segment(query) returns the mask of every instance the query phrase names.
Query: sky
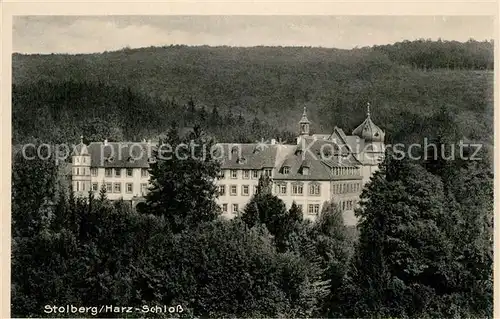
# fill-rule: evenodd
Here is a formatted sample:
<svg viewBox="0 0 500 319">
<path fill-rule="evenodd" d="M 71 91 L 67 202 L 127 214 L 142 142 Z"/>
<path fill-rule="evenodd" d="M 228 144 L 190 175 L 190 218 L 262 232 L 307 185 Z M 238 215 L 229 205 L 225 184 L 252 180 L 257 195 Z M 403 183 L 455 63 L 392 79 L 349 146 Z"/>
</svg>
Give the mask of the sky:
<svg viewBox="0 0 500 319">
<path fill-rule="evenodd" d="M 13 24 L 13 51 L 21 53 L 89 53 L 118 50 L 126 47 L 135 48 L 176 44 L 221 46 L 310 46 L 331 47 L 345 49 L 391 43 L 422 38 L 465 41 L 471 38 L 480 41 L 494 39 L 494 18 L 485 16 L 15 16 Z"/>
</svg>

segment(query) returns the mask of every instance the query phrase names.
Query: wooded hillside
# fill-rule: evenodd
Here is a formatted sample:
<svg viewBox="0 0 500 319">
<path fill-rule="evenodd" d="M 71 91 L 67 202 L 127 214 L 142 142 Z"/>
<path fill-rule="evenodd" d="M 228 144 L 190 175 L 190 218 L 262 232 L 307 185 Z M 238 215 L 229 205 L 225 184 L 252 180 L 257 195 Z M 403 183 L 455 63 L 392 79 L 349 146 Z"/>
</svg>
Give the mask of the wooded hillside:
<svg viewBox="0 0 500 319">
<path fill-rule="evenodd" d="M 307 105 L 313 132 L 328 132 L 336 125 L 350 131 L 364 119 L 366 102 L 371 101 L 373 119 L 386 131 L 389 141 L 407 142 L 434 134 L 436 126 L 431 120 L 438 110 L 444 107 L 449 110 L 458 133 L 471 139 L 491 143 L 493 131 L 493 43 L 470 41 L 466 43 L 415 41 L 370 48 L 347 50 L 301 47 L 255 47 L 251 48 L 171 46 L 124 50 L 99 54 L 65 55 L 13 55 L 13 108 L 14 140 L 19 143 L 34 134 L 43 138 L 52 131 L 60 130 L 59 136 L 66 136 L 68 130 L 78 136 L 85 130 L 84 126 L 93 120 L 109 122 L 118 135 L 126 139 L 142 139 L 161 132 L 172 121 L 188 126 L 199 121 L 221 140 L 228 138 L 250 140 L 275 137 L 280 132 L 288 131 L 295 134 L 303 106 Z M 215 112 L 212 121 L 205 115 Z"/>
</svg>

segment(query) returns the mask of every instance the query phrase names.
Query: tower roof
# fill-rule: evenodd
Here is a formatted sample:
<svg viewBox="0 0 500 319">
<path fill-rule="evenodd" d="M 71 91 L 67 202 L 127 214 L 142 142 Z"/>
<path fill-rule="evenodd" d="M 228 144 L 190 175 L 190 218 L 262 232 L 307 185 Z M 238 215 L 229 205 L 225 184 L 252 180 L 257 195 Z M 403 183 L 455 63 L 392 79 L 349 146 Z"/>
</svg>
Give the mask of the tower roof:
<svg viewBox="0 0 500 319">
<path fill-rule="evenodd" d="M 73 155 L 81 156 L 88 155 L 89 155 L 88 149 L 86 144 L 84 143 L 83 142 L 83 136 L 80 137 L 80 142 L 79 144 L 75 146 Z"/>
<path fill-rule="evenodd" d="M 299 123 L 302 124 L 309 124 L 310 122 L 307 117 L 306 111 L 306 107 L 305 106 L 303 112 L 302 117 Z"/>
<path fill-rule="evenodd" d="M 383 142 L 385 135 L 384 131 L 379 127 L 373 123 L 371 119 L 370 108 L 370 103 L 367 103 L 367 117 L 357 128 L 353 130 L 352 135 L 354 135 L 364 139 L 367 142 Z"/>
</svg>

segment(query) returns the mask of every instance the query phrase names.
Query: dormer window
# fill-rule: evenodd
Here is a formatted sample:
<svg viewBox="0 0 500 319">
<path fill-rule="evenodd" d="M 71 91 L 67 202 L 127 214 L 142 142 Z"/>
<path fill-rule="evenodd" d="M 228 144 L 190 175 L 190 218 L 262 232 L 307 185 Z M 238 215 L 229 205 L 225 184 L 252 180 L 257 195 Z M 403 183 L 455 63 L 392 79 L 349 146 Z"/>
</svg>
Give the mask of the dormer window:
<svg viewBox="0 0 500 319">
<path fill-rule="evenodd" d="M 303 167 L 302 170 L 302 175 L 309 175 L 309 168 L 307 167 Z"/>
<path fill-rule="evenodd" d="M 128 159 L 128 163 L 129 162 L 133 163 L 135 160 L 133 157 L 129 157 Z"/>
<path fill-rule="evenodd" d="M 156 162 L 156 159 L 153 157 L 149 157 L 148 159 L 148 163 L 151 164 Z"/>
<path fill-rule="evenodd" d="M 246 163 L 247 159 L 246 161 L 246 158 L 240 157 L 242 158 L 238 158 L 237 161 L 238 164 L 242 164 Z"/>
<path fill-rule="evenodd" d="M 282 173 L 285 174 L 289 174 L 290 172 L 290 167 L 286 166 L 284 166 L 282 170 Z"/>
<path fill-rule="evenodd" d="M 111 163 L 112 161 L 113 163 L 114 159 L 112 156 L 107 158 L 107 162 Z"/>
</svg>

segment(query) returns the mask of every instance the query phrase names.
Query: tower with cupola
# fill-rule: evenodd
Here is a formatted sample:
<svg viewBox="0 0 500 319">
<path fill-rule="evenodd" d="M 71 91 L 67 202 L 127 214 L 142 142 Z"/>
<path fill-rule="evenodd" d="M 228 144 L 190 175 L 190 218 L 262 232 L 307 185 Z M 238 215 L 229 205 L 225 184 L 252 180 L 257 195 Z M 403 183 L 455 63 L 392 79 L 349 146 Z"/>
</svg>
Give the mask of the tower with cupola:
<svg viewBox="0 0 500 319">
<path fill-rule="evenodd" d="M 299 136 L 297 139 L 297 144 L 299 144 L 302 138 L 306 136 L 309 136 L 310 132 L 310 122 L 307 117 L 307 112 L 306 107 L 304 107 L 302 116 L 299 122 Z"/>
<path fill-rule="evenodd" d="M 372 175 L 378 168 L 378 166 L 383 160 L 385 152 L 385 146 L 384 142 L 385 138 L 385 132 L 372 121 L 370 110 L 370 103 L 367 103 L 367 109 L 366 118 L 358 127 L 353 130 L 352 135 L 359 137 L 363 142 L 361 156 L 360 160 L 363 164 L 363 170 L 364 182 L 367 182 Z"/>
<path fill-rule="evenodd" d="M 74 151 L 72 155 L 72 188 L 75 196 L 87 196 L 89 191 L 91 190 L 91 158 L 87 146 L 83 141 L 83 136 L 81 136 L 79 144 L 75 146 Z"/>
</svg>

